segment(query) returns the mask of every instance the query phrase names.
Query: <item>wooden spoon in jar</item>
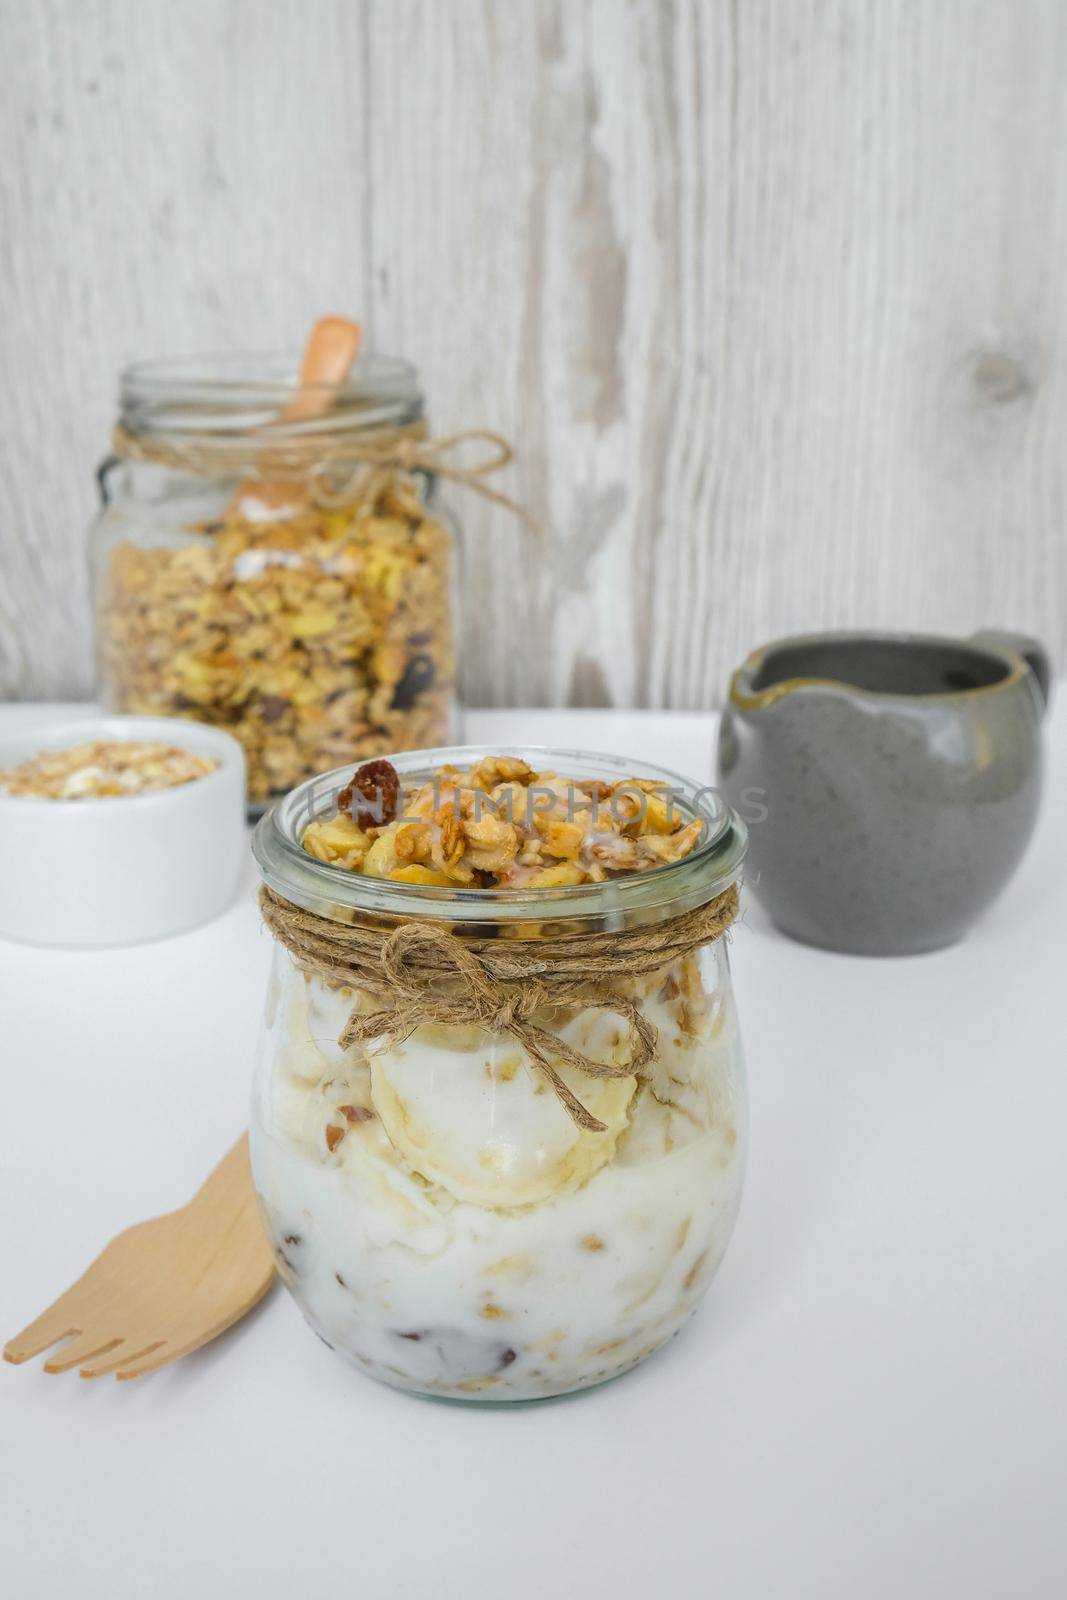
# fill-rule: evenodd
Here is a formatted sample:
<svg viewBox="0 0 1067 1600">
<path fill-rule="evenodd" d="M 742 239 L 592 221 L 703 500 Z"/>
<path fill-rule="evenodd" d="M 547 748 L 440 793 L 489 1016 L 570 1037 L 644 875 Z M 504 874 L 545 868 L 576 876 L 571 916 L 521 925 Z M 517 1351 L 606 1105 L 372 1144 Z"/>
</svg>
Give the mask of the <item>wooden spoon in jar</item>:
<svg viewBox="0 0 1067 1600">
<path fill-rule="evenodd" d="M 359 352 L 362 336 L 361 325 L 342 317 L 326 316 L 315 323 L 306 344 L 301 365 L 299 388 L 280 411 L 278 421 L 283 424 L 306 421 L 326 414 L 332 407 Z M 282 481 L 270 482 L 249 478 L 241 482 L 227 510 L 227 517 L 238 511 L 259 518 L 292 504 L 300 496 L 294 484 Z"/>
</svg>

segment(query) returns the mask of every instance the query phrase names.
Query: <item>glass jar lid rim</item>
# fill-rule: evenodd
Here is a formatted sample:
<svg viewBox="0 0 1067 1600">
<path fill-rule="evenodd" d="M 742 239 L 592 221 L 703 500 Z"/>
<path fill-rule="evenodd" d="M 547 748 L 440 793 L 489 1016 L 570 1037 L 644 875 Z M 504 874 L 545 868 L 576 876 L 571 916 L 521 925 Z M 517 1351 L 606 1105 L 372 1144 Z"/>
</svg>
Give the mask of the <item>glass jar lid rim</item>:
<svg viewBox="0 0 1067 1600">
<path fill-rule="evenodd" d="M 198 355 L 152 358 L 127 365 L 120 374 L 120 412 L 124 424 L 134 432 L 190 432 L 245 433 L 252 429 L 278 425 L 278 414 L 300 387 L 300 353 L 292 351 L 227 351 Z M 359 357 L 339 391 L 330 390 L 331 405 L 325 415 L 287 426 L 295 432 L 315 432 L 393 424 L 418 419 L 423 413 L 423 396 L 414 365 L 400 358 L 367 354 Z"/>
<path fill-rule="evenodd" d="M 690 854 L 673 863 L 596 883 L 532 888 L 450 888 L 405 884 L 346 871 L 310 856 L 299 841 L 306 824 L 327 814 L 353 770 L 352 762 L 308 780 L 285 796 L 258 822 L 253 838 L 253 852 L 265 883 L 280 896 L 325 917 L 343 921 L 352 910 L 400 920 L 439 919 L 454 923 L 504 923 L 613 917 L 655 920 L 703 904 L 737 881 L 747 845 L 747 829 L 712 785 L 702 786 L 671 771 L 636 760 L 556 747 L 491 745 L 438 748 L 388 756 L 403 782 L 425 781 L 445 765 L 469 766 L 486 757 L 514 755 L 538 769 L 577 779 L 649 780 L 664 785 L 684 815 L 704 821 L 706 834 Z"/>
</svg>

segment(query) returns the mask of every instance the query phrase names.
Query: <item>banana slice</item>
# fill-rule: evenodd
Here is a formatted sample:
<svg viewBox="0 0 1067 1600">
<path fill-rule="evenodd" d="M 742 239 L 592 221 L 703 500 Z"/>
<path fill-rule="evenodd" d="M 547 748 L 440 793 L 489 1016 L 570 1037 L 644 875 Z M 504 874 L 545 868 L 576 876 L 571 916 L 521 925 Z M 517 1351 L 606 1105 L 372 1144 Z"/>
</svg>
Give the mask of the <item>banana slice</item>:
<svg viewBox="0 0 1067 1600">
<path fill-rule="evenodd" d="M 294 968 L 285 974 L 280 1016 L 285 1065 L 290 1075 L 309 1084 L 316 1084 L 328 1075 L 329 1062 L 321 1046 L 324 1035 L 322 1030 L 313 1030 L 309 1008 L 309 985 L 303 974 Z"/>
<path fill-rule="evenodd" d="M 311 1041 L 332 1068 L 345 1062 L 349 1053 L 342 1050 L 337 1042 L 357 998 L 351 990 L 334 990 L 316 977 L 308 981 L 306 998 L 308 1035 Z"/>
<path fill-rule="evenodd" d="M 564 1066 L 558 1069 L 570 1088 L 605 1126 L 604 1133 L 579 1130 L 523 1048 L 508 1036 L 497 1038 L 479 1029 L 424 1026 L 402 1044 L 371 1056 L 372 1103 L 392 1144 L 414 1170 L 461 1200 L 487 1207 L 508 1208 L 530 1204 L 579 1187 L 612 1157 L 635 1091 L 636 1077 L 601 1079 Z M 560 1030 L 560 1036 L 595 1060 L 627 1065 L 630 1050 L 624 1023 L 612 1014 L 585 1011 Z"/>
</svg>

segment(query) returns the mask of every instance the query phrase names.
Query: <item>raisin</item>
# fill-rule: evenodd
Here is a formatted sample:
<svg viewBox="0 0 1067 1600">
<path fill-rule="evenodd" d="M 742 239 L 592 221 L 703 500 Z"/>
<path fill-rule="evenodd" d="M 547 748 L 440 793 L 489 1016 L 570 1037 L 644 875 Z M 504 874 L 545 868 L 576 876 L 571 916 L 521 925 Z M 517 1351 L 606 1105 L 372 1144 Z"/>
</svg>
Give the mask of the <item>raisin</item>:
<svg viewBox="0 0 1067 1600">
<path fill-rule="evenodd" d="M 401 711 L 411 710 L 419 696 L 432 686 L 435 678 L 435 671 L 432 659 L 427 654 L 416 654 L 408 662 L 402 675 L 395 688 L 391 703 L 391 709 Z"/>
<path fill-rule="evenodd" d="M 259 701 L 259 713 L 262 720 L 268 723 L 274 723 L 281 719 L 290 708 L 290 702 L 280 696 L 274 695 L 266 695 Z"/>
<path fill-rule="evenodd" d="M 392 764 L 382 758 L 368 762 L 357 769 L 349 783 L 338 796 L 337 807 L 339 812 L 349 811 L 357 827 L 383 826 L 393 821 L 399 813 L 400 788 L 398 775 Z"/>
</svg>

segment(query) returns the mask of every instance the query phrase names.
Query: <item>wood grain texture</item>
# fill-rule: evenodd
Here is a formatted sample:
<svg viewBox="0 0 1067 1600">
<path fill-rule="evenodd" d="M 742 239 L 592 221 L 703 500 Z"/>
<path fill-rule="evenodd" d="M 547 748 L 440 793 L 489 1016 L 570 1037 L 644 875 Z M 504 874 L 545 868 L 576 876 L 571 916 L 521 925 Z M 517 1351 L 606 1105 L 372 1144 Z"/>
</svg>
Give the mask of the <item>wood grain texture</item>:
<svg viewBox="0 0 1067 1600">
<path fill-rule="evenodd" d="M 513 436 L 520 459 L 511 484 L 540 521 L 535 535 L 470 496 L 452 496 L 468 532 L 469 697 L 478 702 L 702 707 L 718 701 L 729 667 L 755 643 L 789 630 L 856 624 L 967 630 L 988 621 L 1041 633 L 1063 663 L 1067 634 L 1065 483 L 1067 276 L 1067 7 L 1057 0 L 622 0 L 323 0 L 300 8 L 279 0 L 0 0 L 6 83 L 0 102 L 0 273 L 4 310 L 0 408 L 0 693 L 46 697 L 92 687 L 82 549 L 119 366 L 136 355 L 293 344 L 320 310 L 362 313 L 374 345 L 418 362 L 441 431 L 485 422 Z"/>
</svg>

